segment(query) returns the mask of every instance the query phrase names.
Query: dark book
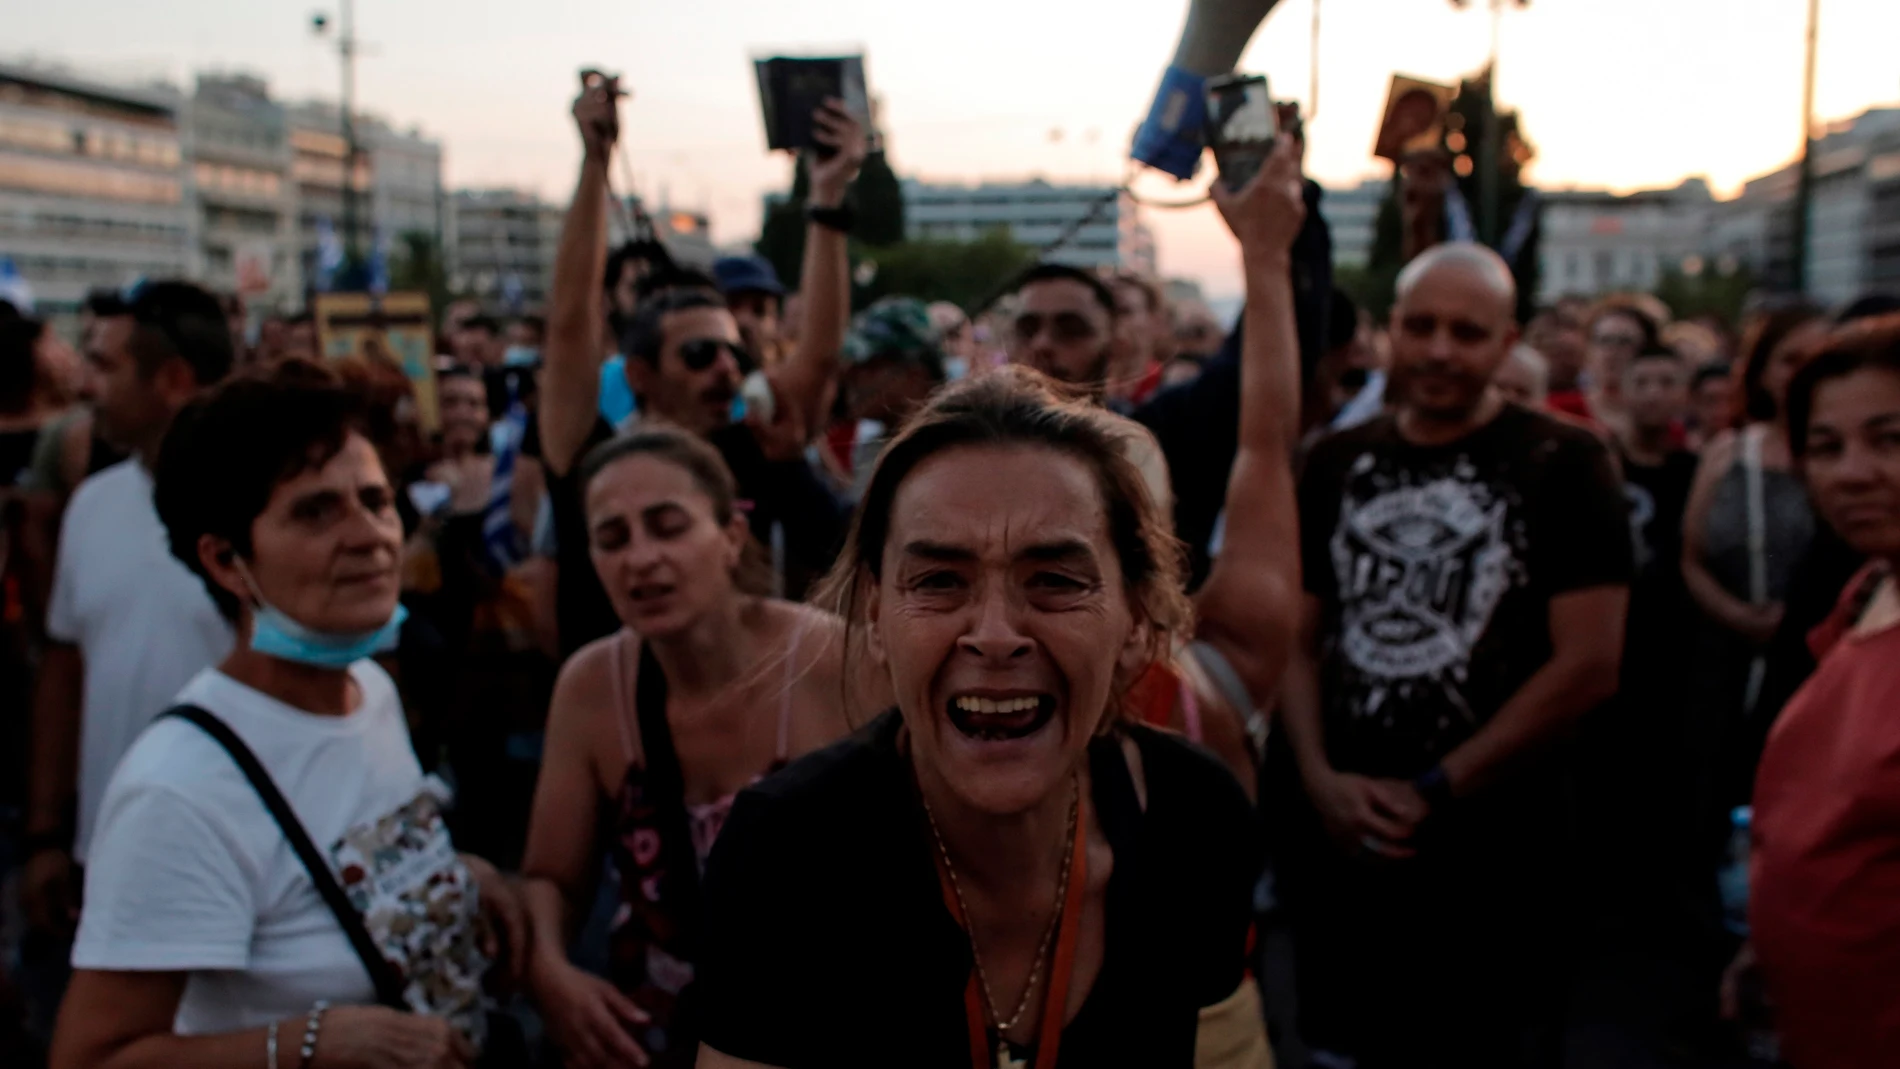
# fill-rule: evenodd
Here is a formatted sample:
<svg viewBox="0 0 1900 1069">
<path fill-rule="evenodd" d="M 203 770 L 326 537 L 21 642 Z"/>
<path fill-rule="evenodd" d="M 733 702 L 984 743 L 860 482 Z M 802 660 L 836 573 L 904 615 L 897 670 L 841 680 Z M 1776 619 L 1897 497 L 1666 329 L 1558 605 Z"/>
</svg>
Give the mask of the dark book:
<svg viewBox="0 0 1900 1069">
<path fill-rule="evenodd" d="M 869 110 L 862 56 L 817 58 L 774 57 L 755 61 L 768 148 L 772 150 L 796 150 L 815 147 L 813 114 L 827 98 L 843 99 L 847 110 L 862 122 L 868 122 Z"/>
</svg>

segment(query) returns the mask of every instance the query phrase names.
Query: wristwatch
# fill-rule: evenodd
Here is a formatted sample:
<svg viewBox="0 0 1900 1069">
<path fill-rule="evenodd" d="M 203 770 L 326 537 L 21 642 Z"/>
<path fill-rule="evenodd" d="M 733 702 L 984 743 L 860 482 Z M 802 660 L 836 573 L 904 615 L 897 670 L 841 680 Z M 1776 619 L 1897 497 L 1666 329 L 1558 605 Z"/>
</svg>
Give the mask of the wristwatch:
<svg viewBox="0 0 1900 1069">
<path fill-rule="evenodd" d="M 806 219 L 815 224 L 842 233 L 848 234 L 853 230 L 855 223 L 855 213 L 847 203 L 842 203 L 835 207 L 822 207 L 808 204 L 805 210 Z"/>
<path fill-rule="evenodd" d="M 1413 781 L 1413 789 L 1436 810 L 1451 802 L 1453 797 L 1449 777 L 1442 765 L 1435 765 Z"/>
</svg>

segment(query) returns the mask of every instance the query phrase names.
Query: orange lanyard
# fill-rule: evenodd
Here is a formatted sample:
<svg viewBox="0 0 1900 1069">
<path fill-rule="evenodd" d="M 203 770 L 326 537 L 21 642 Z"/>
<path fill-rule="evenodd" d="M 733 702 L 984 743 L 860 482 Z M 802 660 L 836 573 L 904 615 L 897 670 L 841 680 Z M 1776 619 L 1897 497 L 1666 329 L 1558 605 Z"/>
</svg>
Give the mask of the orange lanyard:
<svg viewBox="0 0 1900 1069">
<path fill-rule="evenodd" d="M 1079 938 L 1080 919 L 1087 882 L 1087 816 L 1085 799 L 1082 812 L 1078 815 L 1069 882 L 1059 926 L 1034 1061 L 1035 1069 L 1055 1069 Z M 974 964 L 965 987 L 964 1000 L 972 1069 L 995 1069 L 988 1040 L 987 1011 Z M 968 932 L 969 925 L 939 853 L 936 862 L 944 901 L 953 918 Z M 999 1043 L 1007 1042 L 999 1033 Z"/>
</svg>

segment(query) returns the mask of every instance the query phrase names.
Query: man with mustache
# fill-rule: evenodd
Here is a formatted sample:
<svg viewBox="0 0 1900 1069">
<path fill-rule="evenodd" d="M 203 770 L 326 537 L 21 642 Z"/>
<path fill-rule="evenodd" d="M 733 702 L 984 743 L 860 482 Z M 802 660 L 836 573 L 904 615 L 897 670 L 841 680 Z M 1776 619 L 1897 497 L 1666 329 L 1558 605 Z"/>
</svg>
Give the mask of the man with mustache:
<svg viewBox="0 0 1900 1069">
<path fill-rule="evenodd" d="M 1282 721 L 1311 805 L 1295 819 L 1280 872 L 1299 947 L 1302 1031 L 1309 1044 L 1362 1068 L 1534 1069 L 1559 1054 L 1567 963 L 1565 776 L 1550 751 L 1576 720 L 1616 691 L 1632 562 L 1627 510 L 1606 449 L 1591 433 L 1505 401 L 1490 385 L 1518 338 L 1513 277 L 1498 255 L 1476 244 L 1447 244 L 1423 253 L 1400 274 L 1392 319 L 1394 412 L 1316 444 L 1302 477 L 1300 507 L 1307 602 L 1305 633 L 1282 689 Z"/>
<path fill-rule="evenodd" d="M 653 289 L 617 327 L 625 383 L 639 404 L 635 418 L 665 421 L 703 437 L 717 449 L 734 478 L 753 536 L 772 553 L 777 591 L 796 600 L 829 566 L 843 535 L 844 510 L 805 460 L 804 445 L 823 422 L 849 315 L 846 193 L 866 153 L 863 126 L 832 100 L 814 115 L 815 136 L 834 152 L 810 161 L 809 219 L 803 274 L 808 309 L 798 350 L 752 385 L 745 385 L 752 358 L 744 348 L 739 324 L 718 291 L 684 274 L 649 281 Z M 617 432 L 600 414 L 601 371 L 607 348 L 600 336 L 607 294 L 599 282 L 607 265 L 608 163 L 620 133 L 617 79 L 587 81 L 572 110 L 585 151 L 575 197 L 564 224 L 553 276 L 544 367 L 538 392 L 535 441 L 523 447 L 545 466 L 556 544 L 556 615 L 564 654 L 620 628 L 591 564 L 578 475 L 587 452 Z"/>
</svg>

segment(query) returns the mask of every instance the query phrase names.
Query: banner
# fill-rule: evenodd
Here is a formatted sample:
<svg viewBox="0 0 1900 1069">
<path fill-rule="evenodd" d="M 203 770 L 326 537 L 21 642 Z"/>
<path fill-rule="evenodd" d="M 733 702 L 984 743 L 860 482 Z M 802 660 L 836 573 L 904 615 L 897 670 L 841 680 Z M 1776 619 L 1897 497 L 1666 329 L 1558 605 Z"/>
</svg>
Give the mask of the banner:
<svg viewBox="0 0 1900 1069">
<path fill-rule="evenodd" d="M 364 293 L 320 293 L 315 296 L 314 314 L 322 356 L 328 361 L 353 357 L 394 362 L 413 386 L 419 426 L 425 434 L 432 434 L 440 427 L 433 367 L 433 339 L 427 294 L 406 292 L 378 296 Z"/>
</svg>

